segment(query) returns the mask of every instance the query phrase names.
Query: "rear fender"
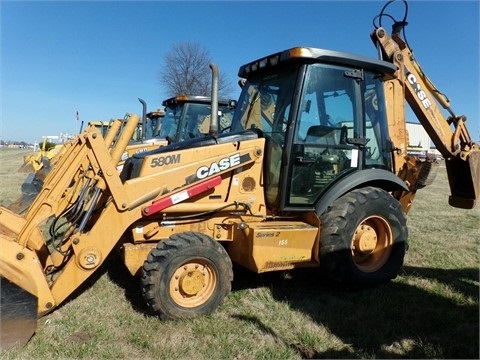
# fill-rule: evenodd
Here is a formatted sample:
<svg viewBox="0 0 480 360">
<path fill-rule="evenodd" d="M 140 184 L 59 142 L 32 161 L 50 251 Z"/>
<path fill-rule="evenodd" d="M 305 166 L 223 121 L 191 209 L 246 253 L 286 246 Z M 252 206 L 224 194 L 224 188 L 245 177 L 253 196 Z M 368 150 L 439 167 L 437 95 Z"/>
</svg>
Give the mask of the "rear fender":
<svg viewBox="0 0 480 360">
<path fill-rule="evenodd" d="M 333 201 L 349 191 L 364 186 L 375 186 L 383 189 L 387 191 L 409 191 L 408 187 L 403 180 L 394 174 L 386 170 L 380 169 L 368 169 L 353 172 L 339 181 L 324 193 L 316 205 L 316 213 L 319 215 L 323 213 Z"/>
</svg>

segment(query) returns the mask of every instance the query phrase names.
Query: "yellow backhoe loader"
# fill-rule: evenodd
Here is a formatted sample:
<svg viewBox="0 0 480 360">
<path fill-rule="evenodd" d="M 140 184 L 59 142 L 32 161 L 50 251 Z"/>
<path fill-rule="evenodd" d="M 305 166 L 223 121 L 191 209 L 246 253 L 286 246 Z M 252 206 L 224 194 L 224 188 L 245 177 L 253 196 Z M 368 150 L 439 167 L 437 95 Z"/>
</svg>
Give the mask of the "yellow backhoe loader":
<svg viewBox="0 0 480 360">
<path fill-rule="evenodd" d="M 24 162 L 18 170 L 20 172 L 29 173 L 38 171 L 42 169 L 46 161 L 49 161 L 57 155 L 60 151 L 62 144 L 55 144 L 48 141 L 50 139 L 47 137 L 43 137 L 42 143 L 39 147 L 39 152 L 37 153 L 26 155 L 24 157 Z"/>
<path fill-rule="evenodd" d="M 120 174 L 116 167 L 140 118 L 132 114 L 113 150 L 108 148 L 116 134 L 114 125 L 104 139 L 93 125 L 69 143 L 68 148 L 45 179 L 42 189 L 24 215 L 0 208 L 0 254 L 2 347 L 6 348 L 25 343 L 34 332 L 36 319 L 56 309 L 95 272 L 113 250 L 118 250 L 129 272 L 138 278 L 144 300 L 151 312 L 165 319 L 187 318 L 213 312 L 225 299 L 231 288 L 233 262 L 258 273 L 314 266 L 337 286 L 361 288 L 384 283 L 396 277 L 402 266 L 407 248 L 406 214 L 412 206 L 416 192 L 432 180 L 434 165 L 407 155 L 404 100 L 410 105 L 444 157 L 450 182 L 450 206 L 473 208 L 478 198 L 480 149 L 471 139 L 465 126 L 465 117 L 455 115 L 419 66 L 408 45 L 399 35 L 401 23 L 395 23 L 391 36 L 381 25 L 370 34 L 382 58 L 374 59 L 347 53 L 299 46 L 241 65 L 238 75 L 245 80 L 229 133 L 219 133 L 218 117 L 213 115 L 208 136 L 186 140 L 128 158 Z M 449 109 L 451 116 L 444 118 L 436 103 Z M 218 88 L 218 78 L 213 76 L 212 95 Z M 212 114 L 217 114 L 216 101 L 212 100 Z"/>
<path fill-rule="evenodd" d="M 209 134 L 211 120 L 211 97 L 201 96 L 188 96 L 180 95 L 164 100 L 162 104 L 165 109 L 165 115 L 158 135 L 160 138 L 167 139 L 170 144 L 197 137 L 202 137 Z M 231 124 L 236 104 L 235 100 L 217 99 L 217 105 L 219 132 L 224 132 L 229 131 Z"/>
</svg>

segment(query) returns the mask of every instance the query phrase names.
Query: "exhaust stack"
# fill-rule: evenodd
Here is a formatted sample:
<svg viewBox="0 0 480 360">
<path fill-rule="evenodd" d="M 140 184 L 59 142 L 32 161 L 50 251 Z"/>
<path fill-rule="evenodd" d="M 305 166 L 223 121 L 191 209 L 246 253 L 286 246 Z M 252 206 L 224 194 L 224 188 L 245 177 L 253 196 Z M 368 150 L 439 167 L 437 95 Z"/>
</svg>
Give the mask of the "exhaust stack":
<svg viewBox="0 0 480 360">
<path fill-rule="evenodd" d="M 209 65 L 212 71 L 212 77 L 211 100 L 211 119 L 209 131 L 210 135 L 217 135 L 219 127 L 218 112 L 218 69 L 216 65 L 212 63 Z"/>
</svg>

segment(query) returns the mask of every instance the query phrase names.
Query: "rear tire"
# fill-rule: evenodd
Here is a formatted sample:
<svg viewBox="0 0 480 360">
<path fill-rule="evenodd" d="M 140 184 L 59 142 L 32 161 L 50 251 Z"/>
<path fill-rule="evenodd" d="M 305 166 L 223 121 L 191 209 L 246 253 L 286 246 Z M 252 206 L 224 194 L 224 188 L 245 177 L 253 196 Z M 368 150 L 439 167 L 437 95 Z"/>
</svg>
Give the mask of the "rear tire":
<svg viewBox="0 0 480 360">
<path fill-rule="evenodd" d="M 331 282 L 342 287 L 353 288 L 359 288 L 378 285 L 389 281 L 397 276 L 402 266 L 407 248 L 408 230 L 406 224 L 406 218 L 400 203 L 384 190 L 372 186 L 352 191 L 334 201 L 334 202 L 321 217 L 320 266 L 323 272 Z"/>
<path fill-rule="evenodd" d="M 171 235 L 167 240 L 159 242 L 156 248 L 152 250 L 144 264 L 141 274 L 141 284 L 143 297 L 151 311 L 164 319 L 175 319 L 193 317 L 214 312 L 224 301 L 231 289 L 231 283 L 233 279 L 232 263 L 227 253 L 221 244 L 205 234 L 190 232 Z"/>
</svg>

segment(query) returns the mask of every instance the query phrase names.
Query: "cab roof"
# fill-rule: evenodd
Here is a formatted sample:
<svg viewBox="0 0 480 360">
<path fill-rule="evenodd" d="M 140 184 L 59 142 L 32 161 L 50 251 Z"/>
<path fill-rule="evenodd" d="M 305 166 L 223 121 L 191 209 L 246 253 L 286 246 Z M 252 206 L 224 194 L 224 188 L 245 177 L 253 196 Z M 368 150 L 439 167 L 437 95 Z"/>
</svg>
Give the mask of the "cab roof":
<svg viewBox="0 0 480 360">
<path fill-rule="evenodd" d="M 260 71 L 287 63 L 297 62 L 310 63 L 323 63 L 343 65 L 376 71 L 385 74 L 392 74 L 397 70 L 396 66 L 389 62 L 354 54 L 344 52 L 308 47 L 294 47 L 256 60 L 241 66 L 238 72 L 238 77 L 247 78 Z"/>
<path fill-rule="evenodd" d="M 172 106 L 177 104 L 186 103 L 197 103 L 210 104 L 211 102 L 211 97 L 205 96 L 182 95 L 179 95 L 174 97 L 167 99 L 162 102 L 162 106 Z M 218 99 L 218 104 L 224 106 L 228 106 L 230 102 L 230 100 L 226 99 Z"/>
</svg>

